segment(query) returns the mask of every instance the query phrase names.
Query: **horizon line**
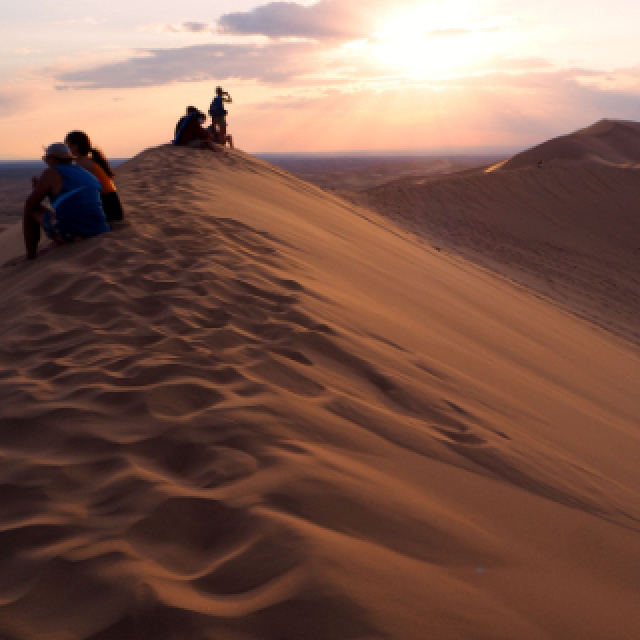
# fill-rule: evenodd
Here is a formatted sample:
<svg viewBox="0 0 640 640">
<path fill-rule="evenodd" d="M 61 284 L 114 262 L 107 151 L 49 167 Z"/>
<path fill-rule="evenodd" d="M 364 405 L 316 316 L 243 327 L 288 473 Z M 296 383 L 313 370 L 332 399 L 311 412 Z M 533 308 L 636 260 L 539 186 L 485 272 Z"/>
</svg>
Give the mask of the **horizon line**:
<svg viewBox="0 0 640 640">
<path fill-rule="evenodd" d="M 427 157 L 435 155 L 446 156 L 471 155 L 511 155 L 522 150 L 518 147 L 495 147 L 482 146 L 478 147 L 447 147 L 412 149 L 392 149 L 364 150 L 360 149 L 346 150 L 320 151 L 244 151 L 249 155 L 273 157 L 398 157 L 402 156 L 409 157 Z M 43 161 L 39 157 L 22 157 L 8 156 L 4 157 L 0 155 L 0 164 L 31 164 Z M 123 162 L 148 149 L 144 149 L 129 157 L 116 157 L 109 160 L 113 162 Z"/>
</svg>

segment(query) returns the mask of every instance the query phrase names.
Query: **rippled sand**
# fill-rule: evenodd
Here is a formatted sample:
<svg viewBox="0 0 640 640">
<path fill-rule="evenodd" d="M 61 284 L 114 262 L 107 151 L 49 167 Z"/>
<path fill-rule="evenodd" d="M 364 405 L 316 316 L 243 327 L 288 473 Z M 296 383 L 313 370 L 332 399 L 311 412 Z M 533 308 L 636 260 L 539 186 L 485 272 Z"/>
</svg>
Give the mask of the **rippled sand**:
<svg viewBox="0 0 640 640">
<path fill-rule="evenodd" d="M 380 215 L 355 206 L 238 151 L 225 158 L 203 151 L 163 147 L 145 152 L 119 169 L 118 184 L 130 225 L 109 235 L 57 249 L 36 261 L 0 270 L 0 638 L 8 640 L 397 639 L 630 638 L 638 631 L 640 586 L 639 351 L 635 345 L 496 275 L 429 246 Z M 12 230 L 0 236 L 0 257 L 23 251 Z"/>
</svg>

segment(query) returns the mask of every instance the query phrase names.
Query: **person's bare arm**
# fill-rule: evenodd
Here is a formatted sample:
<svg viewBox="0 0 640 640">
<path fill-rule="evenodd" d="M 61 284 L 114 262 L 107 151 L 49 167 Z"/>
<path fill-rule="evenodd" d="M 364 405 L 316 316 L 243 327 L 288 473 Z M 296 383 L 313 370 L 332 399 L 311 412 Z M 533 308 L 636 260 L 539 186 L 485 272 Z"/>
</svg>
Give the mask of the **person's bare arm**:
<svg viewBox="0 0 640 640">
<path fill-rule="evenodd" d="M 35 181 L 32 192 L 25 202 L 24 213 L 28 214 L 39 210 L 44 199 L 49 195 L 54 195 L 62 189 L 60 174 L 52 168 L 48 168 L 43 173 L 40 178 Z"/>
<path fill-rule="evenodd" d="M 222 97 L 223 102 L 231 103 L 232 102 L 232 98 L 228 92 L 225 92 L 225 93 Z"/>
</svg>

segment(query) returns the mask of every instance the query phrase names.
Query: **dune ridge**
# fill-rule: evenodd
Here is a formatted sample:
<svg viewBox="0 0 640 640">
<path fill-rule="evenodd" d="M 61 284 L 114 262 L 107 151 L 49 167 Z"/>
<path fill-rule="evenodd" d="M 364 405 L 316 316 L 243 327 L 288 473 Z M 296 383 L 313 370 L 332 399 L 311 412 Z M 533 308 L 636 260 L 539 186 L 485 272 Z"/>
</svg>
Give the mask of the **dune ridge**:
<svg viewBox="0 0 640 640">
<path fill-rule="evenodd" d="M 448 176 L 438 180 L 404 180 L 349 196 L 350 201 L 374 210 L 431 244 L 465 257 L 551 299 L 577 314 L 636 344 L 640 344 L 640 280 L 637 275 L 640 262 L 640 218 L 636 209 L 640 196 L 640 172 L 636 169 L 585 164 L 580 166 L 513 171 L 475 172 Z"/>
<path fill-rule="evenodd" d="M 628 638 L 637 630 L 640 583 L 640 488 L 637 386 L 640 356 L 634 347 L 468 262 L 429 248 L 376 213 L 359 208 L 238 151 L 226 158 L 191 149 L 162 147 L 145 152 L 119 169 L 118 187 L 130 218 L 129 228 L 52 252 L 40 260 L 0 272 L 0 505 L 0 637 L 7 640 L 250 639 L 403 638 Z"/>
<path fill-rule="evenodd" d="M 595 164 L 636 168 L 640 165 L 640 123 L 632 121 L 602 119 L 596 123 L 578 131 L 551 139 L 514 156 L 495 168 L 502 171 L 536 167 L 541 159 L 546 166 L 571 166 L 589 164 Z"/>
</svg>

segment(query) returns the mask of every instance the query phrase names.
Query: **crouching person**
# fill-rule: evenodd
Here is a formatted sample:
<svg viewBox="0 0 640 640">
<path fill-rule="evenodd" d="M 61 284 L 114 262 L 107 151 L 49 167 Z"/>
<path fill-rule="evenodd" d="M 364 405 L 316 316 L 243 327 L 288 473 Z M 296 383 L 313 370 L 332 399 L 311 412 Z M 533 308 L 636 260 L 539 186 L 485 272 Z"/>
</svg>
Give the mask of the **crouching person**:
<svg viewBox="0 0 640 640">
<path fill-rule="evenodd" d="M 174 145 L 187 146 L 195 148 L 204 148 L 209 149 L 215 152 L 222 152 L 223 148 L 216 144 L 213 137 L 203 126 L 206 120 L 206 116 L 195 107 L 188 106 L 186 115 L 179 120 L 176 126 L 175 132 Z"/>
<path fill-rule="evenodd" d="M 40 254 L 58 245 L 110 231 L 101 203 L 100 195 L 101 187 L 99 180 L 88 171 L 73 164 L 73 157 L 69 148 L 63 143 L 54 143 L 48 147 L 43 158 L 48 167 L 39 178 L 33 180 L 33 190 L 25 204 L 23 227 L 27 259 L 34 259 Z M 52 242 L 46 249 L 38 252 L 41 227 Z M 52 210 L 44 208 L 41 204 L 48 196 Z"/>
</svg>

